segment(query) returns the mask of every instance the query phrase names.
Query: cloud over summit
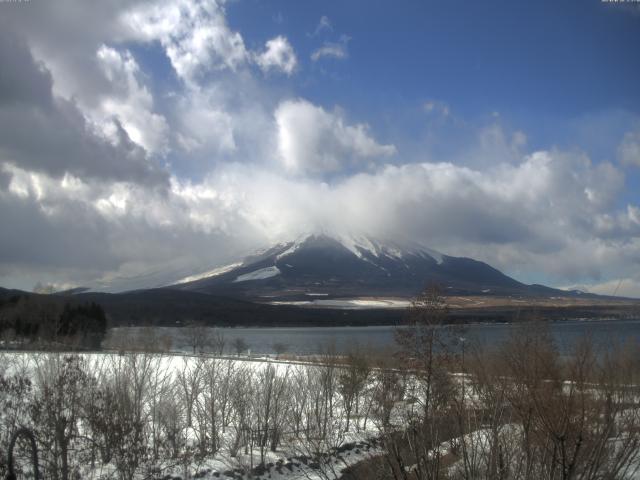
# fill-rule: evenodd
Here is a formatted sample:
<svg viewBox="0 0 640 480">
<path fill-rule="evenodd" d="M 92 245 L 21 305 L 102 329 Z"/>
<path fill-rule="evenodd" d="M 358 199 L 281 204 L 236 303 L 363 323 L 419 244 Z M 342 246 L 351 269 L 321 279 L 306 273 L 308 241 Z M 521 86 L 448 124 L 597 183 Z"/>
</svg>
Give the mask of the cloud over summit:
<svg viewBox="0 0 640 480">
<path fill-rule="evenodd" d="M 396 146 L 380 144 L 371 135 L 367 124 L 348 124 L 339 112 L 329 112 L 303 99 L 283 101 L 274 112 L 278 130 L 278 151 L 283 165 L 287 171 L 298 173 L 312 173 L 333 172 L 345 169 L 354 163 L 359 163 L 369 159 L 388 157 L 396 153 Z"/>
</svg>

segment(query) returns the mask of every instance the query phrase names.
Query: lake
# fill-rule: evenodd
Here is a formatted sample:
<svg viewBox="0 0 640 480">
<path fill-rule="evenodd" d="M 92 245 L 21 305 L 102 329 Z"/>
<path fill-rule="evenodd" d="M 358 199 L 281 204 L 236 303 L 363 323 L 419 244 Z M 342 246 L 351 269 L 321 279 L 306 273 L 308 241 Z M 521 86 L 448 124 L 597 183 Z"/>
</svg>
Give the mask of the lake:
<svg viewBox="0 0 640 480">
<path fill-rule="evenodd" d="M 286 346 L 286 352 L 300 354 L 316 354 L 325 351 L 328 345 L 332 345 L 338 353 L 344 353 L 357 347 L 381 350 L 394 348 L 394 326 L 371 326 L 369 327 L 313 327 L 281 328 L 217 328 L 224 336 L 228 351 L 232 351 L 231 343 L 238 338 L 244 339 L 252 354 L 274 354 L 274 345 L 279 344 Z M 550 330 L 560 351 L 567 352 L 575 342 L 586 335 L 590 335 L 597 345 L 607 346 L 614 342 L 623 343 L 627 341 L 640 343 L 640 319 L 612 320 L 558 321 L 549 323 Z M 474 341 L 480 342 L 489 347 L 500 344 L 518 327 L 511 324 L 473 324 L 464 326 L 466 330 L 460 335 L 468 342 Z M 189 346 L 184 334 L 185 330 L 178 327 L 157 327 L 157 334 L 170 337 L 172 341 L 171 348 L 177 351 L 190 351 Z M 110 334 L 123 335 L 133 339 L 138 334 L 144 334 L 140 327 L 117 327 Z"/>
</svg>

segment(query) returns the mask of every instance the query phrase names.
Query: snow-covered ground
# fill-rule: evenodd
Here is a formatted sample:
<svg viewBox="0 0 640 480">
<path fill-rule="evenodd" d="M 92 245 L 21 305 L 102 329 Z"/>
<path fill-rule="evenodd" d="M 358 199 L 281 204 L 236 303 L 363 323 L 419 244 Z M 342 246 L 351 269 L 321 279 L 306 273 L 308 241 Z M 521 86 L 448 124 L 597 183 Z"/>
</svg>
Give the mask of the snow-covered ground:
<svg viewBox="0 0 640 480">
<path fill-rule="evenodd" d="M 378 438 L 393 431 L 404 431 L 421 411 L 425 384 L 417 376 L 390 368 L 349 369 L 340 357 L 323 357 L 323 364 L 268 358 L 217 357 L 204 355 L 88 353 L 74 356 L 52 353 L 9 352 L 0 354 L 0 378 L 5 390 L 0 391 L 0 450 L 6 448 L 8 432 L 18 424 L 25 424 L 37 433 L 44 461 L 51 458 L 51 430 L 60 420 L 60 411 L 50 406 L 61 405 L 63 425 L 76 422 L 69 432 L 72 470 L 82 478 L 101 480 L 124 478 L 118 466 L 136 452 L 141 458 L 131 479 L 306 479 L 339 479 L 344 468 L 385 453 Z M 491 403 L 492 386 L 488 390 L 469 373 L 446 374 L 450 381 L 450 405 L 443 410 L 468 423 L 464 436 L 442 437 L 438 446 L 427 451 L 427 457 L 447 457 L 446 478 L 465 478 L 469 471 L 487 472 L 496 445 L 509 451 L 504 461 L 513 463 L 512 473 L 523 465 L 524 428 L 511 417 L 491 426 L 475 415 L 490 408 L 504 409 L 502 402 Z M 604 448 L 621 451 L 636 443 L 627 443 L 628 431 L 637 437 L 638 411 L 634 385 L 624 385 L 620 393 L 626 397 L 614 417 L 620 435 L 604 437 Z M 104 463 L 99 460 L 104 433 L 121 435 L 103 428 L 106 421 L 120 428 L 132 411 L 143 424 L 144 441 L 138 440 Z M 589 400 L 606 400 L 594 384 L 579 387 L 568 381 L 560 384 L 561 397 L 585 393 Z M 611 478 L 640 480 L 640 452 L 630 448 L 623 473 Z M 117 395 L 106 404 L 100 398 L 106 392 L 118 392 L 133 402 L 123 410 Z M 12 379 L 27 378 L 33 387 L 11 398 L 17 384 Z M 506 389 L 509 382 L 503 377 L 496 380 Z M 450 409 L 462 407 L 460 418 Z M 129 443 L 128 431 L 119 441 Z M 349 398 L 350 387 L 358 394 Z"/>
<path fill-rule="evenodd" d="M 315 307 L 339 308 L 346 309 L 369 309 L 373 308 L 396 309 L 403 309 L 408 307 L 412 303 L 408 300 L 389 298 L 355 298 L 351 299 L 319 299 L 296 301 L 275 301 L 270 303 L 276 305 L 289 305 Z"/>
<path fill-rule="evenodd" d="M 173 421 L 183 421 L 182 427 L 174 431 L 180 437 L 181 453 L 175 456 L 166 453 L 153 461 L 140 466 L 135 478 L 270 479 L 323 479 L 338 478 L 343 469 L 364 459 L 382 453 L 374 439 L 379 433 L 372 418 L 363 421 L 361 415 L 353 414 L 347 429 L 339 397 L 334 390 L 331 401 L 335 403 L 331 417 L 326 410 L 323 418 L 328 421 L 325 438 L 294 431 L 294 415 L 302 415 L 297 421 L 315 422 L 321 418 L 312 417 L 312 411 L 303 406 L 295 410 L 290 401 L 295 385 L 311 398 L 314 394 L 307 390 L 317 384 L 316 376 L 322 367 L 296 362 L 275 361 L 271 359 L 218 358 L 201 356 L 154 354 L 123 354 L 94 353 L 80 355 L 83 369 L 105 386 L 124 373 L 135 382 L 143 382 L 149 391 L 141 392 L 147 436 L 154 429 L 167 428 L 161 415 L 156 417 L 155 410 L 164 408 L 165 400 L 158 400 L 169 388 L 174 393 L 167 401 L 180 409 Z M 53 353 L 0 352 L 0 379 L 21 376 L 32 379 L 35 391 L 40 392 L 63 366 L 65 355 Z M 215 454 L 198 454 L 199 443 L 203 438 L 204 424 L 199 423 L 206 415 L 197 411 L 212 403 L 213 399 L 204 391 L 213 385 L 207 381 L 214 381 L 215 395 L 227 396 L 228 408 L 249 408 L 253 417 L 242 421 L 250 431 L 251 440 L 241 436 L 237 413 L 219 433 L 219 446 Z M 71 462 L 82 478 L 103 480 L 120 477 L 116 463 L 86 462 L 75 456 Z M 281 440 L 273 452 L 267 444 L 261 449 L 254 437 L 262 425 L 280 429 Z M 221 392 L 235 381 L 245 389 L 243 397 L 232 400 L 230 391 Z M 91 428 L 79 418 L 77 437 L 92 437 Z M 265 409 L 265 402 L 279 403 L 284 414 Z M 271 395 L 269 388 L 287 388 L 286 397 Z M 80 440 L 74 440 L 74 446 L 78 451 L 87 449 Z M 191 427 L 185 416 L 188 408 L 193 408 Z M 0 434 L 0 451 L 4 451 L 6 438 Z M 298 396 L 296 402 L 307 402 L 307 398 Z M 27 411 L 21 423 L 29 424 Z M 0 422 L 7 422 L 7 417 L 0 413 Z M 152 437 L 148 437 L 149 448 L 153 448 Z M 0 409 L 4 397 L 0 394 Z M 274 417 L 265 421 L 265 415 Z M 317 389 L 315 395 L 323 395 Z"/>
</svg>

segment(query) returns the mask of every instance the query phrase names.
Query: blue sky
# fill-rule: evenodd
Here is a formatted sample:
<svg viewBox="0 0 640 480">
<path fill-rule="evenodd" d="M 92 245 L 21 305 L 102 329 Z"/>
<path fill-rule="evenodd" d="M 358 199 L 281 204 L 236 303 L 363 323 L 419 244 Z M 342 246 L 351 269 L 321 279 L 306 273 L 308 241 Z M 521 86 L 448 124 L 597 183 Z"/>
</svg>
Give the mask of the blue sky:
<svg viewBox="0 0 640 480">
<path fill-rule="evenodd" d="M 228 8 L 230 25 L 244 32 L 247 44 L 259 44 L 283 30 L 300 53 L 301 62 L 307 69 L 295 83 L 296 91 L 317 102 L 349 105 L 354 113 L 373 116 L 414 107 L 418 102 L 435 99 L 447 102 L 460 116 L 473 119 L 497 110 L 520 126 L 534 127 L 543 122 L 562 123 L 575 118 L 607 111 L 628 110 L 637 113 L 640 106 L 637 83 L 640 59 L 633 46 L 640 43 L 640 13 L 633 14 L 630 7 L 591 1 L 555 2 L 550 1 L 530 2 L 497 1 L 493 2 L 394 2 L 393 8 L 386 2 L 267 2 L 251 1 L 231 3 Z M 349 61 L 314 67 L 308 56 L 325 41 L 339 42 L 342 35 L 348 35 Z M 332 28 L 326 28 L 313 35 L 322 15 L 330 20 Z M 567 141 L 563 136 L 550 141 Z"/>
<path fill-rule="evenodd" d="M 41 282 L 60 286 L 87 285 L 116 289 L 167 283 L 179 276 L 229 262 L 255 248 L 314 230 L 381 237 L 395 242 L 416 241 L 450 254 L 479 258 L 524 281 L 563 286 L 579 285 L 604 294 L 620 283 L 624 294 L 640 295 L 640 59 L 640 9 L 634 3 L 572 2 L 430 2 L 316 2 L 240 0 L 110 0 L 93 7 L 74 0 L 53 3 L 34 0 L 27 3 L 0 3 L 1 60 L 11 73 L 0 79 L 0 212 L 17 225 L 12 235 L 0 235 L 0 284 L 25 288 Z"/>
</svg>

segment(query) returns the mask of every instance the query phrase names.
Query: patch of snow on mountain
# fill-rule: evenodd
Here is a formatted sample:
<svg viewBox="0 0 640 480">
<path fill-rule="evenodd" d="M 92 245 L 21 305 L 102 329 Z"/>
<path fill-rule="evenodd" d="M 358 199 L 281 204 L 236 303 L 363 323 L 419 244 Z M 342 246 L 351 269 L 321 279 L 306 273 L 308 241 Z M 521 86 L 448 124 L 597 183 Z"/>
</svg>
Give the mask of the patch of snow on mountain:
<svg viewBox="0 0 640 480">
<path fill-rule="evenodd" d="M 239 276 L 232 282 L 234 283 L 246 281 L 259 280 L 270 278 L 278 275 L 282 272 L 275 266 L 274 266 L 264 268 L 245 274 Z"/>
<path fill-rule="evenodd" d="M 182 278 L 174 284 L 182 284 L 191 282 L 211 277 L 220 275 L 228 272 L 238 267 L 242 266 L 243 262 L 240 262 L 216 268 L 203 273 L 198 274 Z"/>
<path fill-rule="evenodd" d="M 436 261 L 438 265 L 442 264 L 444 260 L 444 256 L 440 253 L 434 250 L 422 247 L 424 248 L 421 249 L 425 252 L 432 258 Z"/>
<path fill-rule="evenodd" d="M 344 247 L 353 253 L 359 258 L 363 259 L 363 252 L 367 252 L 371 254 L 375 257 L 379 257 L 379 250 L 378 245 L 371 241 L 365 237 L 357 237 L 342 235 L 336 238 Z"/>
<path fill-rule="evenodd" d="M 408 255 L 412 255 L 432 258 L 438 264 L 442 264 L 444 260 L 444 256 L 440 253 L 434 250 L 418 245 L 414 245 L 409 248 L 391 243 L 383 243 L 360 236 L 352 236 L 341 235 L 337 239 L 343 246 L 360 258 L 363 258 L 363 252 L 367 252 L 374 257 L 386 256 L 390 258 L 403 259 Z"/>
<path fill-rule="evenodd" d="M 402 259 L 404 256 L 404 251 L 398 248 L 394 247 L 388 247 L 388 246 L 384 248 L 384 254 L 389 257 L 391 258 Z"/>
<path fill-rule="evenodd" d="M 293 242 L 290 245 L 286 250 L 281 253 L 277 255 L 276 259 L 278 260 L 291 254 L 301 247 L 304 242 L 312 235 L 306 234 L 299 237 Z"/>
</svg>

